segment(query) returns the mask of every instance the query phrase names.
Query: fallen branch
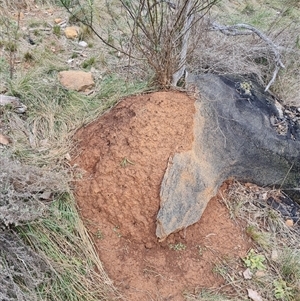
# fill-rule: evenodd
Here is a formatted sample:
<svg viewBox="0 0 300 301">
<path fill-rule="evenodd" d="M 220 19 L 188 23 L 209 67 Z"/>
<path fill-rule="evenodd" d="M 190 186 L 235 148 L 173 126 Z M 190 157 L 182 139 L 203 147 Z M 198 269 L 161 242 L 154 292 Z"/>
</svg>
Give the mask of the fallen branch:
<svg viewBox="0 0 300 301">
<path fill-rule="evenodd" d="M 281 67 L 282 68 L 286 68 L 281 60 L 281 56 L 277 45 L 266 35 L 256 28 L 250 25 L 241 23 L 242 24 L 237 24 L 229 26 L 225 26 L 214 22 L 211 25 L 211 29 L 214 30 L 220 31 L 222 33 L 226 35 L 230 35 L 234 36 L 239 35 L 249 35 L 254 33 L 266 43 L 273 53 L 274 54 L 275 62 L 275 69 L 273 73 L 272 79 L 269 82 L 265 89 L 266 92 L 274 82 Z"/>
</svg>

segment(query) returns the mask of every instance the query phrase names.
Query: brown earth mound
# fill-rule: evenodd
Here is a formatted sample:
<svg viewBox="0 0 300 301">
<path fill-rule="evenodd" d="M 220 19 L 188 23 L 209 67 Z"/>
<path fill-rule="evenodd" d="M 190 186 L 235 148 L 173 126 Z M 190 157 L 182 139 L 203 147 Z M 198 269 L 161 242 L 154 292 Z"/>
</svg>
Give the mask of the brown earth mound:
<svg viewBox="0 0 300 301">
<path fill-rule="evenodd" d="M 177 92 L 158 92 L 128 98 L 123 100 L 115 107 L 93 123 L 79 130 L 75 138 L 78 144 L 78 153 L 73 162 L 85 171 L 83 180 L 76 182 L 76 192 L 79 209 L 88 229 L 94 237 L 98 252 L 108 274 L 123 295 L 125 300 L 135 301 L 146 300 L 184 300 L 184 291 L 202 287 L 217 287 L 222 284 L 222 278 L 211 271 L 221 259 L 245 255 L 249 246 L 249 241 L 242 230 L 230 219 L 226 207 L 217 197 L 212 199 L 199 222 L 183 231 L 171 235 L 162 243 L 158 242 L 155 234 L 157 213 L 159 209 L 159 200 L 160 185 L 170 156 L 177 152 L 189 150 L 193 141 L 193 129 L 194 101 L 185 94 Z"/>
</svg>

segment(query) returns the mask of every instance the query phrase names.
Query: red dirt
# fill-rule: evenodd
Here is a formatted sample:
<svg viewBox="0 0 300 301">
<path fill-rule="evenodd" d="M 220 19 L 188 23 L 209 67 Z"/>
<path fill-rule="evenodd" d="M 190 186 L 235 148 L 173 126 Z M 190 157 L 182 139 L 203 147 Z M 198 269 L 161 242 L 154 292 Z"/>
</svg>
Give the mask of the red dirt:
<svg viewBox="0 0 300 301">
<path fill-rule="evenodd" d="M 222 278 L 212 272 L 213 266 L 223 258 L 244 256 L 249 247 L 249 240 L 241 229 L 230 219 L 226 206 L 215 197 L 209 203 L 200 221 L 186 230 L 169 236 L 166 241 L 159 243 L 155 235 L 156 217 L 159 207 L 159 190 L 169 157 L 176 152 L 182 152 L 190 149 L 193 142 L 193 129 L 194 101 L 185 94 L 177 92 L 158 92 L 128 98 L 123 100 L 115 107 L 93 123 L 79 130 L 74 138 L 78 144 L 78 153 L 73 162 L 86 172 L 83 180 L 76 183 L 76 192 L 79 209 L 89 231 L 95 238 L 95 243 L 100 257 L 108 274 L 126 300 L 134 301 L 147 300 L 184 300 L 183 292 L 201 287 L 217 287 L 223 283 Z M 185 246 L 185 250 L 174 250 L 180 243 Z"/>
</svg>

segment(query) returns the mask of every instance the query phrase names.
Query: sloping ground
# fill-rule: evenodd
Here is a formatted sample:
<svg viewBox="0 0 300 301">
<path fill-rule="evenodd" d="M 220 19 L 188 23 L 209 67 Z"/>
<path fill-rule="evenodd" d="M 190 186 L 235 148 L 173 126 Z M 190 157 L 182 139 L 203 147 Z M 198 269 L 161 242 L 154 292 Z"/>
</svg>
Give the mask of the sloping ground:
<svg viewBox="0 0 300 301">
<path fill-rule="evenodd" d="M 194 101 L 184 94 L 175 92 L 158 92 L 124 99 L 117 106 L 93 123 L 79 130 L 75 138 L 78 143 L 77 157 L 72 161 L 85 171 L 83 178 L 76 183 L 76 190 L 78 205 L 83 218 L 95 241 L 100 257 L 109 275 L 127 300 L 183 300 L 183 291 L 197 287 L 217 287 L 224 281 L 213 272 L 214 265 L 224 258 L 243 256 L 247 252 L 250 242 L 242 230 L 230 219 L 226 207 L 216 198 L 212 199 L 200 221 L 184 231 L 170 235 L 166 241 L 159 243 L 155 235 L 156 219 L 160 201 L 159 196 L 160 186 L 170 155 L 190 149 L 193 139 L 193 129 Z"/>
</svg>

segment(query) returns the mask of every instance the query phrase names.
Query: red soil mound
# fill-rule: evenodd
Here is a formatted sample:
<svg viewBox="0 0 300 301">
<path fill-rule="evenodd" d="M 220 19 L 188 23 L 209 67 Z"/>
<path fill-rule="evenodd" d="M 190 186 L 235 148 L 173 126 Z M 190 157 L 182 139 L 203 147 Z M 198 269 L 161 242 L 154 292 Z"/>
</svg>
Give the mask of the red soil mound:
<svg viewBox="0 0 300 301">
<path fill-rule="evenodd" d="M 194 101 L 184 94 L 177 92 L 158 92 L 128 98 L 123 100 L 115 107 L 93 123 L 79 130 L 75 138 L 78 144 L 78 153 L 73 162 L 86 172 L 83 180 L 76 183 L 76 192 L 79 209 L 89 231 L 95 238 L 95 243 L 101 259 L 107 272 L 126 299 L 131 301 L 150 300 L 183 300 L 183 292 L 198 287 L 218 287 L 222 282 L 222 278 L 211 271 L 220 258 L 241 256 L 246 253 L 249 243 L 242 230 L 230 219 L 226 207 L 216 198 L 212 199 L 199 222 L 183 231 L 169 236 L 163 243 L 159 243 L 155 235 L 156 219 L 160 201 L 159 197 L 160 185 L 170 156 L 177 152 L 189 150 L 193 141 L 193 129 Z"/>
</svg>

